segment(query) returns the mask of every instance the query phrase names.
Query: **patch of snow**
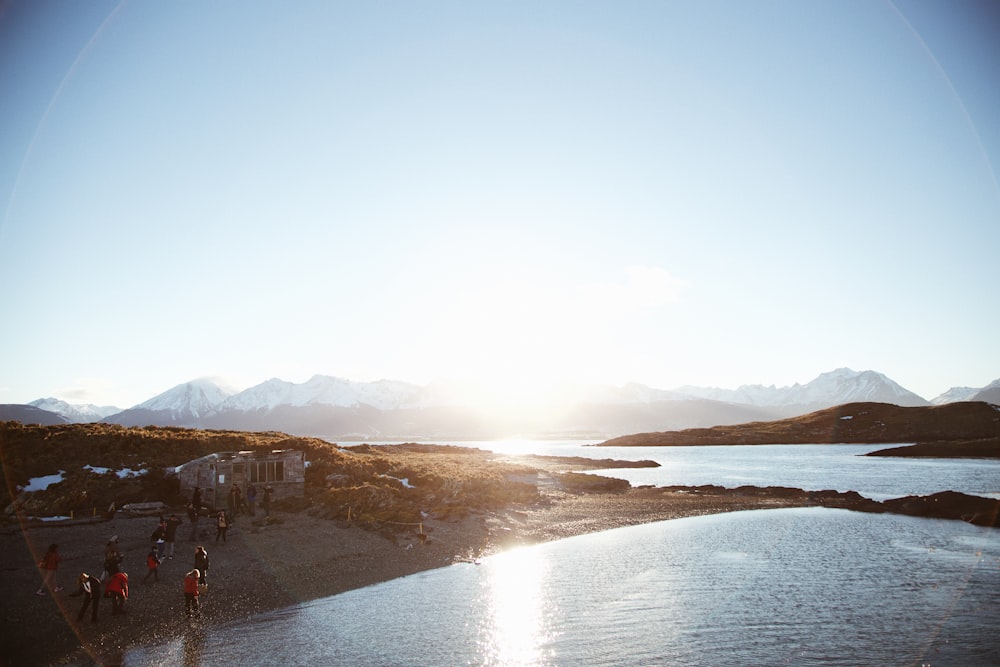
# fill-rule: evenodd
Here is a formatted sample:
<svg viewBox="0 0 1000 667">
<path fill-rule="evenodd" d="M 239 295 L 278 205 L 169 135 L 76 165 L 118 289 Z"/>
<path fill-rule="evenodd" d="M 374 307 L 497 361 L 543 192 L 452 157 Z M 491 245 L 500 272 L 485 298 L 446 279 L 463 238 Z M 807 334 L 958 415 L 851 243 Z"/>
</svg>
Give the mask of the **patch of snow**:
<svg viewBox="0 0 1000 667">
<path fill-rule="evenodd" d="M 389 475 L 381 474 L 380 477 L 388 479 L 392 479 L 398 481 L 406 488 L 417 488 L 409 483 L 408 478 L 399 478 Z"/>
<path fill-rule="evenodd" d="M 50 485 L 62 482 L 64 478 L 65 471 L 61 470 L 56 474 L 33 478 L 30 479 L 27 485 L 22 489 L 25 491 L 30 492 L 46 490 Z"/>
<path fill-rule="evenodd" d="M 123 479 L 142 475 L 148 472 L 146 469 L 134 470 L 128 468 L 124 468 L 115 472 L 118 478 Z M 112 471 L 111 468 L 91 466 L 89 464 L 84 466 L 84 469 L 91 471 L 97 474 L 106 474 Z"/>
<path fill-rule="evenodd" d="M 843 416 L 839 418 L 842 420 L 849 420 L 853 419 L 853 415 L 846 415 L 848 416 Z"/>
</svg>

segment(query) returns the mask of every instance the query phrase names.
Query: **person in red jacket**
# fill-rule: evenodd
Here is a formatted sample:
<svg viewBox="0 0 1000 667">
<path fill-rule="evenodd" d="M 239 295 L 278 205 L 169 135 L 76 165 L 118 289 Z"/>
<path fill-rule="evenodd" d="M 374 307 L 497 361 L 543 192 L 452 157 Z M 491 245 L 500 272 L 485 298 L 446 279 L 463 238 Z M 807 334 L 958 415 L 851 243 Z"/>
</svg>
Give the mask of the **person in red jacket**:
<svg viewBox="0 0 1000 667">
<path fill-rule="evenodd" d="M 128 583 L 128 575 L 124 572 L 119 571 L 113 574 L 105 585 L 105 597 L 110 597 L 112 600 L 112 615 L 124 614 L 124 606 L 129 594 Z"/>
<path fill-rule="evenodd" d="M 154 577 L 154 581 L 158 581 L 158 568 L 161 563 L 161 559 L 159 557 L 155 548 L 152 548 L 147 556 L 147 563 L 148 571 L 143 580 L 144 584 L 152 575 Z"/>
<path fill-rule="evenodd" d="M 201 575 L 198 569 L 194 569 L 187 573 L 184 580 L 184 590 L 186 614 L 188 618 L 196 617 L 200 617 L 199 599 L 199 582 Z"/>
<path fill-rule="evenodd" d="M 42 571 L 43 579 L 42 586 L 36 591 L 36 595 L 43 596 L 45 587 L 57 593 L 63 589 L 57 584 L 56 576 L 58 567 L 61 557 L 58 552 L 58 544 L 51 544 L 46 553 L 38 564 Z"/>
</svg>

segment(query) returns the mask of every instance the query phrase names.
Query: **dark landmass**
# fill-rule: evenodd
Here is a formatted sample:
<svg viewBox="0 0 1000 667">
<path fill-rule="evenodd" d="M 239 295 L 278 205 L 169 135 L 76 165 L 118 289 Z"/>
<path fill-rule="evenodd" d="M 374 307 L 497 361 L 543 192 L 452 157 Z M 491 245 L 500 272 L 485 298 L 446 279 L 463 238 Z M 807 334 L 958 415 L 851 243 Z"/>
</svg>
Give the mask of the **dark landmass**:
<svg viewBox="0 0 1000 667">
<path fill-rule="evenodd" d="M 929 442 L 890 448 L 868 453 L 867 456 L 930 458 L 971 458 L 1000 459 L 1000 438 L 986 438 L 988 439 Z"/>
<path fill-rule="evenodd" d="M 785 444 L 822 444 L 928 442 L 942 443 L 1000 438 L 1000 407 L 986 402 L 960 402 L 940 406 L 918 407 L 904 407 L 881 403 L 851 403 L 788 419 L 654 433 L 643 433 L 610 439 L 596 446 L 675 446 Z"/>
<path fill-rule="evenodd" d="M 661 467 L 659 463 L 649 460 L 632 461 L 612 459 L 594 459 L 583 457 L 567 457 L 540 455 L 533 454 L 516 457 L 527 462 L 541 465 L 545 463 L 555 463 L 565 469 L 585 469 L 592 470 L 630 468 L 648 468 Z"/>
<path fill-rule="evenodd" d="M 26 424 L 30 423 L 44 425 L 53 425 L 69 423 L 69 420 L 61 415 L 29 405 L 23 404 L 0 404 L 0 422 L 5 421 L 18 421 Z"/>
</svg>

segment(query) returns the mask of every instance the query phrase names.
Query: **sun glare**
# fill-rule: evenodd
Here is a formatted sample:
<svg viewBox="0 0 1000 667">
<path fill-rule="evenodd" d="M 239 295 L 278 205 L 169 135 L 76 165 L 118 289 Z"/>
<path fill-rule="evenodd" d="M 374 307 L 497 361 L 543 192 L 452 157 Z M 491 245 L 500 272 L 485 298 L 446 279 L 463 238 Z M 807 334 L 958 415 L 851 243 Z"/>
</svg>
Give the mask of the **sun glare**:
<svg viewBox="0 0 1000 667">
<path fill-rule="evenodd" d="M 534 549 L 521 549 L 504 553 L 489 559 L 485 566 L 489 568 L 488 601 L 488 614 L 484 635 L 484 664 L 501 666 L 518 665 L 539 665 L 548 662 L 544 645 L 551 639 L 551 629 L 547 627 L 543 593 L 546 586 L 548 561 Z"/>
</svg>

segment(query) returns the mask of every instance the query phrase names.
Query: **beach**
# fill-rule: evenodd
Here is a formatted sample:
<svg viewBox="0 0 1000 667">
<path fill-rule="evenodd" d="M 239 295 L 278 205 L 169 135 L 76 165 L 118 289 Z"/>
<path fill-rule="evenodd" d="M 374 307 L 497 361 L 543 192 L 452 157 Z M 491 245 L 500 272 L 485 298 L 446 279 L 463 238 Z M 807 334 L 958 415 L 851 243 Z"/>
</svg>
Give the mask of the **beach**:
<svg viewBox="0 0 1000 667">
<path fill-rule="evenodd" d="M 308 511 L 237 517 L 224 542 L 216 540 L 214 528 L 202 518 L 197 539 L 190 540 L 190 526 L 180 508 L 170 509 L 186 520 L 178 531 L 175 558 L 163 560 L 157 581 L 144 582 L 151 535 L 157 524 L 157 516 L 131 517 L 118 514 L 112 520 L 10 525 L 0 528 L 0 560 L 4 565 L 4 627 L 0 650 L 5 665 L 116 665 L 129 648 L 179 636 L 191 628 L 184 611 L 183 576 L 194 567 L 194 546 L 205 545 L 210 557 L 208 585 L 201 595 L 202 625 L 215 625 L 431 569 L 470 562 L 508 548 L 641 523 L 730 511 L 812 504 L 803 496 L 776 497 L 643 488 L 617 493 L 567 493 L 543 474 L 538 477 L 540 501 L 529 506 L 444 520 L 428 518 L 418 526 L 369 525 L 314 517 Z M 130 595 L 124 616 L 112 616 L 110 600 L 102 598 L 98 623 L 76 621 L 83 597 L 72 597 L 80 571 L 100 576 L 105 545 L 115 535 L 125 558 L 123 568 L 130 576 Z M 62 559 L 58 572 L 59 593 L 36 596 L 41 579 L 36 562 L 52 543 L 58 544 Z"/>
</svg>

